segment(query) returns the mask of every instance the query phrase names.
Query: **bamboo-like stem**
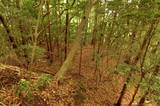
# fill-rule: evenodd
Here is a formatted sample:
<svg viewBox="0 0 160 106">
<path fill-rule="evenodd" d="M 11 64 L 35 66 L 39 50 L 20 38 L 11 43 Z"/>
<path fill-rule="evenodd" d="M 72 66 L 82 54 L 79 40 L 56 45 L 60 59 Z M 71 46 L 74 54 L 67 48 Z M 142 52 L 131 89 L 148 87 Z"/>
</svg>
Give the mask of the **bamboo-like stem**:
<svg viewBox="0 0 160 106">
<path fill-rule="evenodd" d="M 34 61 L 36 48 L 37 43 L 37 39 L 39 35 L 38 31 L 40 24 L 42 15 L 42 11 L 43 7 L 42 9 L 44 1 L 42 0 L 40 2 L 40 3 L 38 15 L 37 22 L 35 28 L 35 32 L 33 36 L 33 46 L 31 58 L 31 61 L 29 65 L 29 69 L 31 69 Z"/>
</svg>

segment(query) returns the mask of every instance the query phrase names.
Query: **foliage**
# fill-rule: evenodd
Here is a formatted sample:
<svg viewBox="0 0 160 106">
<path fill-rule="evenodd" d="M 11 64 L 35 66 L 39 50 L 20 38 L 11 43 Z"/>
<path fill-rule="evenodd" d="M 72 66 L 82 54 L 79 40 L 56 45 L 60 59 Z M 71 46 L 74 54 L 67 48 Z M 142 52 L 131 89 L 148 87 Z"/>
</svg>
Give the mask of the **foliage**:
<svg viewBox="0 0 160 106">
<path fill-rule="evenodd" d="M 35 60 L 39 59 L 43 57 L 44 57 L 45 53 L 44 55 L 45 51 L 45 49 L 37 46 L 25 45 L 21 45 L 18 50 L 18 51 L 23 52 L 24 50 L 25 56 L 26 54 L 28 58 L 31 59 L 32 57 L 32 50 L 35 46 Z"/>
<path fill-rule="evenodd" d="M 33 91 L 40 89 L 44 87 L 45 87 L 51 83 L 51 76 L 47 74 L 44 74 L 40 76 L 36 82 L 32 82 L 28 81 L 25 79 L 21 79 L 17 84 L 13 86 L 14 94 L 17 96 L 23 97 L 25 98 L 32 99 Z"/>
<path fill-rule="evenodd" d="M 37 82 L 36 83 L 38 87 L 44 87 L 50 84 L 51 82 L 51 76 L 48 74 L 44 74 L 39 77 Z"/>
<path fill-rule="evenodd" d="M 151 95 L 151 99 L 152 97 L 159 106 L 160 104 L 160 96 L 159 98 L 160 92 L 160 76 L 156 76 L 154 79 L 154 83 L 152 87 L 151 85 L 151 92 L 153 92 L 153 95 Z"/>
<path fill-rule="evenodd" d="M 76 86 L 76 91 L 74 97 L 76 104 L 76 105 L 80 105 L 80 104 L 84 103 L 85 100 L 87 95 L 86 94 L 86 88 L 83 82 L 82 81 L 78 81 L 77 85 Z"/>
<path fill-rule="evenodd" d="M 5 56 L 6 52 L 7 54 L 7 50 L 8 48 L 6 46 L 5 40 L 2 38 L 1 37 L 0 44 L 1 45 L 0 52 L 0 57 Z"/>
<path fill-rule="evenodd" d="M 14 94 L 21 97 L 21 96 L 24 97 L 28 97 L 26 98 L 31 99 L 32 95 L 31 82 L 28 81 L 24 79 L 22 79 L 17 83 L 18 84 L 13 86 Z"/>
<path fill-rule="evenodd" d="M 115 73 L 122 74 L 120 75 L 125 75 L 131 71 L 131 66 L 130 66 L 124 62 L 120 62 L 117 67 L 113 68 L 111 68 L 111 71 Z"/>
</svg>

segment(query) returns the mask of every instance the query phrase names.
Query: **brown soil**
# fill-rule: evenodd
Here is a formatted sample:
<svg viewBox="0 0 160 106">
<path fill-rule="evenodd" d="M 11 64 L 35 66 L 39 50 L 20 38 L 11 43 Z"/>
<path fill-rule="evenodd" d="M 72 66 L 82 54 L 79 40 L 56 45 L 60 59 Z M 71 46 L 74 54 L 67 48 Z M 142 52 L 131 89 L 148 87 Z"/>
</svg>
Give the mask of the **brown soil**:
<svg viewBox="0 0 160 106">
<path fill-rule="evenodd" d="M 82 58 L 81 71 L 79 76 L 78 72 L 79 74 L 79 66 L 80 50 L 77 54 L 73 61 L 73 63 L 66 74 L 64 81 L 60 86 L 57 86 L 56 81 L 55 83 L 54 77 L 50 85 L 46 86 L 43 90 L 39 91 L 34 91 L 33 96 L 31 100 L 26 99 L 28 98 L 17 97 L 13 94 L 13 90 L 11 86 L 15 84 L 22 78 L 29 80 L 34 82 L 42 73 L 33 72 L 23 69 L 21 69 L 17 75 L 17 71 L 11 70 L 11 68 L 0 69 L 1 74 L 0 75 L 0 80 L 1 85 L 11 85 L 9 86 L 0 88 L 0 104 L 4 104 L 4 106 L 113 106 L 117 100 L 123 83 L 124 83 L 122 76 L 115 74 L 111 72 L 106 68 L 111 67 L 112 67 L 116 65 L 116 60 L 112 59 L 111 57 L 107 56 L 102 60 L 100 62 L 99 71 L 100 69 L 101 77 L 100 82 L 96 88 L 96 84 L 95 67 L 93 60 L 92 62 L 92 55 L 93 51 L 91 46 L 86 46 L 85 48 L 84 46 L 82 53 L 83 53 Z M 41 61 L 35 66 L 41 70 L 51 70 L 52 73 L 56 73 L 58 71 L 59 67 L 60 66 L 55 63 L 49 67 L 48 63 L 45 61 Z M 124 105 L 122 106 L 126 106 L 129 101 L 130 96 L 127 95 L 123 103 Z M 127 94 L 131 94 L 129 91 Z"/>
<path fill-rule="evenodd" d="M 30 101 L 28 98 L 23 98 L 22 100 L 22 104 L 21 102 L 20 106 L 48 106 L 46 101 L 39 95 L 33 95 Z"/>
<path fill-rule="evenodd" d="M 9 68 L 5 68 L 5 69 L 0 70 L 0 87 L 12 86 L 12 85 L 17 83 L 20 79 L 20 76 L 18 72 Z"/>
</svg>

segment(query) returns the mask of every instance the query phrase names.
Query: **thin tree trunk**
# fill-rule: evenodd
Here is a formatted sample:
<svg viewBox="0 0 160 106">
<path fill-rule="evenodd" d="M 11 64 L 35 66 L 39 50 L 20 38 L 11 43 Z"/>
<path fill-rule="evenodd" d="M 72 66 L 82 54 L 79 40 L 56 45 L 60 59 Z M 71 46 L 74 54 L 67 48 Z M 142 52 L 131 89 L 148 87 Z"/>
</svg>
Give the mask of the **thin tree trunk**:
<svg viewBox="0 0 160 106">
<path fill-rule="evenodd" d="M 36 22 L 35 32 L 33 38 L 34 38 L 33 41 L 33 46 L 34 46 L 32 50 L 31 59 L 31 61 L 29 65 L 29 69 L 32 69 L 33 63 L 35 58 L 35 54 L 37 43 L 37 39 L 39 35 L 38 32 L 39 27 L 41 22 L 41 19 L 42 15 L 41 17 L 42 13 L 42 7 L 44 2 L 45 1 L 41 0 L 40 3 L 38 14 L 37 23 Z"/>
<path fill-rule="evenodd" d="M 145 100 L 149 92 L 148 90 L 140 100 L 137 106 L 144 106 Z"/>
<path fill-rule="evenodd" d="M 107 42 L 106 40 L 107 46 L 108 48 L 111 44 L 111 38 L 114 33 L 115 25 L 116 24 L 115 21 L 116 23 L 117 13 L 114 13 L 113 18 L 113 20 L 111 24 L 111 29 L 107 36 Z"/>
<path fill-rule="evenodd" d="M 141 83 L 145 75 L 144 71 L 143 73 L 143 68 L 145 60 L 145 58 L 147 54 L 151 40 L 153 37 L 155 33 L 156 28 L 155 30 L 155 28 L 157 27 L 153 28 L 152 34 L 149 36 L 148 41 L 144 54 L 142 58 L 141 67 L 141 78 L 135 90 L 131 100 L 128 106 L 131 106 L 138 91 Z M 157 23 L 159 22 L 157 22 L 156 25 L 159 25 Z"/>
<path fill-rule="evenodd" d="M 93 59 L 91 60 L 95 61 L 95 54 L 96 56 L 95 52 L 96 54 L 96 49 L 97 39 L 97 35 L 96 37 L 97 33 L 97 29 L 98 19 L 98 15 L 96 11 L 95 12 L 94 24 L 93 35 L 91 44 L 93 45 Z M 96 4 L 96 8 L 98 8 L 98 4 Z"/>
<path fill-rule="evenodd" d="M 131 75 L 132 74 L 129 74 L 126 80 L 126 82 L 123 86 L 121 91 L 120 94 L 119 98 L 116 104 L 114 105 L 118 106 L 122 106 L 121 105 L 122 100 L 127 88 L 127 83 L 129 83 Z"/>
<path fill-rule="evenodd" d="M 143 96 L 141 98 L 137 106 L 143 106 L 146 98 L 148 96 L 150 89 L 149 87 L 145 92 Z M 158 72 L 160 68 L 157 64 L 155 67 L 155 69 L 152 74 L 150 78 L 149 79 L 149 85 L 152 86 L 151 82 L 153 77 L 155 77 L 155 76 Z"/>
<path fill-rule="evenodd" d="M 69 23 L 69 14 L 67 9 L 66 18 L 66 22 L 65 35 L 65 58 L 64 56 L 65 60 L 67 58 L 68 46 L 68 33 L 69 27 L 68 29 Z M 66 2 L 68 5 L 68 0 Z"/>
<path fill-rule="evenodd" d="M 22 38 L 21 44 L 25 45 L 27 42 L 25 38 L 24 31 L 24 27 L 22 22 L 23 22 L 20 18 L 19 20 L 19 29 L 21 34 L 21 38 Z M 20 1 L 21 0 L 16 0 L 16 6 L 18 10 L 21 10 Z"/>
<path fill-rule="evenodd" d="M 6 31 L 7 32 L 10 43 L 11 47 L 13 48 L 17 48 L 17 45 L 15 39 L 12 34 L 10 29 L 7 24 L 3 16 L 0 14 L 0 20 L 2 23 L 2 24 Z"/>
<path fill-rule="evenodd" d="M 81 70 L 82 62 L 82 56 L 83 44 L 81 40 L 80 44 L 81 42 L 80 47 L 80 55 L 79 68 L 79 76 L 81 74 Z"/>
<path fill-rule="evenodd" d="M 141 77 L 140 81 L 139 81 L 137 86 L 134 91 L 134 93 L 132 97 L 130 102 L 129 102 L 128 106 L 132 106 L 132 104 L 135 98 L 136 94 L 137 94 L 140 87 L 141 81 L 142 83 L 144 76 L 144 72 L 143 75 Z"/>
<path fill-rule="evenodd" d="M 48 33 L 49 41 L 48 45 L 49 49 L 48 47 L 49 51 L 49 58 L 51 64 L 53 61 L 53 49 L 52 42 L 51 31 L 51 27 L 50 22 L 51 24 L 50 15 L 50 7 L 49 6 L 50 0 L 48 0 L 47 3 L 48 19 L 48 26 L 49 24 L 48 29 Z"/>
<path fill-rule="evenodd" d="M 140 59 L 144 51 L 145 47 L 146 46 L 148 41 L 152 35 L 154 30 L 155 30 L 155 22 L 154 20 L 151 24 L 151 25 L 145 37 L 144 38 L 143 42 L 139 51 L 135 59 L 133 60 L 135 61 L 130 60 L 133 61 L 128 63 L 131 63 L 132 65 L 136 65 L 137 63 Z M 132 68 L 131 70 L 128 74 L 127 76 L 126 83 L 124 83 L 124 84 L 121 91 L 120 95 L 116 104 L 114 105 L 118 106 L 121 106 L 121 103 L 124 95 L 127 89 L 127 85 L 129 82 L 131 78 L 132 74 L 134 70 Z"/>
</svg>

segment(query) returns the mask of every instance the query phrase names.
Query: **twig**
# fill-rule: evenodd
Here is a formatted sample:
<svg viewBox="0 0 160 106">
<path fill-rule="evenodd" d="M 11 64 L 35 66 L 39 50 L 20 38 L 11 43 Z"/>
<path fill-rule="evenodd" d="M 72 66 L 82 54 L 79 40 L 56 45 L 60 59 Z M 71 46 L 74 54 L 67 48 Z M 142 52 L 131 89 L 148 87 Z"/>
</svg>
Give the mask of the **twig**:
<svg viewBox="0 0 160 106">
<path fill-rule="evenodd" d="M 8 106 L 4 104 L 5 103 L 0 102 L 0 105 L 4 106 Z"/>
</svg>

